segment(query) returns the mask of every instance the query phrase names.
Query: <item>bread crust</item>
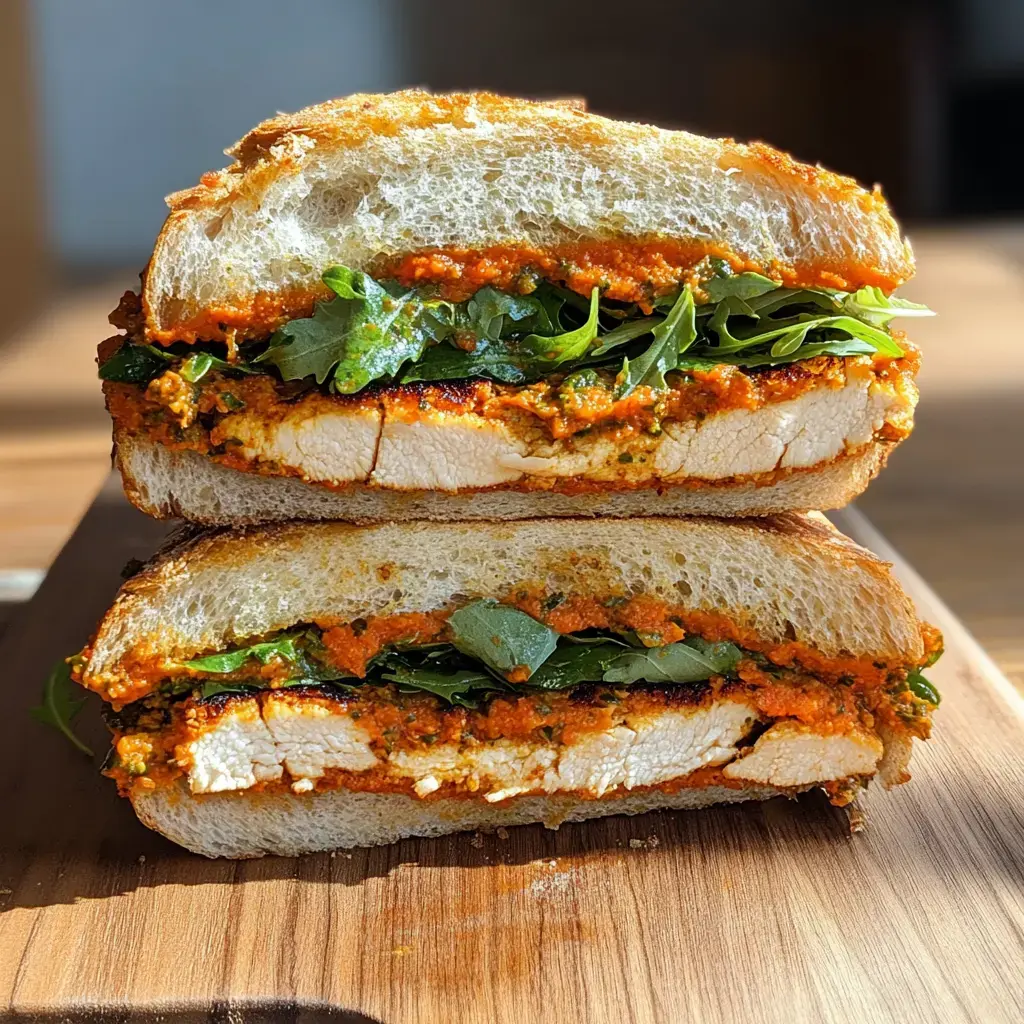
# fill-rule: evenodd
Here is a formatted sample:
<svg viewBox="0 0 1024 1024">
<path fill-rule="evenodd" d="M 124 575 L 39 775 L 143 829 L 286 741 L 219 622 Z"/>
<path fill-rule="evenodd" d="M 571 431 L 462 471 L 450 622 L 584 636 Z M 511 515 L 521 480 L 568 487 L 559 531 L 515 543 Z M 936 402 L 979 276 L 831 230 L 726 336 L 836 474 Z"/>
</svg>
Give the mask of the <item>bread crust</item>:
<svg viewBox="0 0 1024 1024">
<path fill-rule="evenodd" d="M 467 183 L 493 173 L 509 173 L 520 150 L 571 155 L 573 168 L 552 181 L 551 210 L 544 216 L 530 214 L 531 227 L 498 229 L 492 237 L 477 225 L 499 222 L 494 196 L 465 214 L 463 230 L 455 226 L 455 244 L 473 248 L 494 244 L 575 243 L 589 239 L 694 244 L 745 269 L 757 270 L 799 283 L 853 288 L 874 283 L 890 291 L 913 274 L 913 257 L 878 187 L 869 191 L 847 177 L 801 163 L 762 143 L 744 144 L 603 118 L 570 104 L 513 99 L 482 92 L 441 95 L 411 90 L 387 95 L 358 94 L 262 122 L 227 152 L 237 160 L 230 168 L 206 173 L 195 187 L 168 196 L 170 211 L 146 272 L 143 296 L 147 334 L 154 340 L 217 338 L 252 319 L 263 329 L 307 309 L 322 292 L 318 274 L 333 262 L 360 261 L 361 252 L 390 256 L 432 248 L 449 236 L 452 217 L 436 194 L 396 208 L 370 179 L 375 166 L 359 167 L 354 154 L 370 145 L 420 159 L 426 150 L 459 145 L 459 132 L 501 134 L 494 157 L 500 164 L 474 167 L 457 157 Z M 316 231 L 330 231 L 336 222 L 311 230 L 308 249 L 324 256 L 318 266 L 283 274 L 271 269 L 285 252 L 275 249 L 243 275 L 236 259 L 219 256 L 221 230 L 230 218 L 257 237 L 260 228 L 242 225 L 271 196 L 286 193 L 288 180 L 309 174 L 309 188 L 318 188 L 348 216 L 361 202 L 375 205 L 371 219 L 342 223 L 348 242 L 326 245 Z M 593 174 L 590 192 L 617 174 L 630 204 L 651 182 L 631 182 L 630 155 L 641 151 L 676 175 L 668 185 L 654 185 L 651 213 L 618 229 L 619 218 L 605 215 L 606 200 L 590 202 L 586 189 L 579 195 L 580 175 Z M 726 179 L 735 174 L 763 208 L 753 220 L 721 229 L 742 205 Z M 571 207 L 576 219 L 570 230 L 561 225 Z M 189 278 L 186 265 L 198 261 L 204 265 Z M 376 235 L 379 224 L 392 221 L 395 227 Z M 332 160 L 344 168 L 324 170 Z"/>
</svg>

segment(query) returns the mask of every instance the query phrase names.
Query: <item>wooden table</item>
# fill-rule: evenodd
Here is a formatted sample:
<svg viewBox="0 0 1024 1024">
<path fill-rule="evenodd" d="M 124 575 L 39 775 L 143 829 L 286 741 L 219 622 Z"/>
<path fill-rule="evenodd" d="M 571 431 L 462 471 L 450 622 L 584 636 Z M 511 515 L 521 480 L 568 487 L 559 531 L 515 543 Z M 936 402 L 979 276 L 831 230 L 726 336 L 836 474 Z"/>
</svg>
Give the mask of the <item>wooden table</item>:
<svg viewBox="0 0 1024 1024">
<path fill-rule="evenodd" d="M 936 319 L 911 322 L 914 338 L 925 352 L 917 430 L 858 504 L 958 614 L 1011 680 L 1024 689 L 1024 467 L 1020 452 L 1024 429 L 1024 225 L 913 232 L 920 273 L 904 293 L 941 311 Z M 95 377 L 95 343 L 112 332 L 105 319 L 124 288 L 134 286 L 133 274 L 118 279 L 66 294 L 29 330 L 6 342 L 0 361 L 0 570 L 46 568 L 105 478 L 109 462 L 109 429 Z"/>
<path fill-rule="evenodd" d="M 866 798 L 867 828 L 852 837 L 846 816 L 815 793 L 799 800 L 595 821 L 550 832 L 537 825 L 513 829 L 507 835 L 409 840 L 385 848 L 248 862 L 206 861 L 145 830 L 94 767 L 107 741 L 93 697 L 80 722 L 97 755 L 92 765 L 59 736 L 27 718 L 39 680 L 56 655 L 78 645 L 114 592 L 123 560 L 149 552 L 165 528 L 127 507 L 115 484 L 104 491 L 36 596 L 8 632 L 0 658 L 14 680 L 0 720 L 0 748 L 7 788 L 0 838 L 0 1018 L 22 1020 L 387 1022 L 391 1024 L 680 1024 L 898 1021 L 902 1024 L 1012 1024 L 1024 1014 L 1024 702 L 906 564 L 896 566 L 921 613 L 944 630 L 948 653 L 929 673 L 944 695 L 933 740 L 917 747 L 912 782 L 887 795 L 875 786 Z M 839 513 L 842 528 L 886 557 L 896 558 L 857 514 Z"/>
</svg>

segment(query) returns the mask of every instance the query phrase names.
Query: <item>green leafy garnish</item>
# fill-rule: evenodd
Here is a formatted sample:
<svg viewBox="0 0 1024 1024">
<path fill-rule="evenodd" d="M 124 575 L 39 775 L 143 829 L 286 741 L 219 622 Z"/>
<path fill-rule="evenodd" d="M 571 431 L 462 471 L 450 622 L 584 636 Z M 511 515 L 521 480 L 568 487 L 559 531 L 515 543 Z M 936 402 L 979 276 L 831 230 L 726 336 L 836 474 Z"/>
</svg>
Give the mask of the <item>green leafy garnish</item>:
<svg viewBox="0 0 1024 1024">
<path fill-rule="evenodd" d="M 882 327 L 895 317 L 923 317 L 936 315 L 927 306 L 899 298 L 888 297 L 876 286 L 865 286 L 856 292 L 846 295 L 842 302 L 844 313 L 878 327 Z"/>
<path fill-rule="evenodd" d="M 686 285 L 665 318 L 652 329 L 653 342 L 640 356 L 632 361 L 625 359 L 617 383 L 616 397 L 621 398 L 628 396 L 637 387 L 643 385 L 662 390 L 666 387 L 665 374 L 677 368 L 680 356 L 692 345 L 696 338 L 694 301 L 691 289 Z"/>
<path fill-rule="evenodd" d="M 604 674 L 603 681 L 628 685 L 640 681 L 659 683 L 688 683 L 704 681 L 715 675 L 733 674 L 744 653 L 737 647 L 729 642 L 710 643 L 698 638 L 689 638 L 683 641 L 659 647 L 632 649 L 620 653 Z"/>
<path fill-rule="evenodd" d="M 440 341 L 452 332 L 451 304 L 423 298 L 415 289 L 404 289 L 391 282 L 382 285 L 366 274 L 337 265 L 323 274 L 322 281 L 336 294 L 334 299 L 319 303 L 312 317 L 290 321 L 276 333 L 266 351 L 255 360 L 275 366 L 285 381 L 313 376 L 320 385 L 330 378 L 333 390 L 346 394 L 356 393 L 376 379 L 395 376 L 406 362 L 420 358 L 429 343 Z"/>
<path fill-rule="evenodd" d="M 919 670 L 915 669 L 908 674 L 907 681 L 907 686 L 915 696 L 935 706 L 940 705 L 941 697 L 936 687 L 921 674 Z"/>
<path fill-rule="evenodd" d="M 211 369 L 215 368 L 224 372 L 232 373 L 251 374 L 260 372 L 240 363 L 232 363 L 202 351 L 194 354 L 185 359 L 177 371 L 182 378 L 191 383 L 197 382 Z"/>
<path fill-rule="evenodd" d="M 518 668 L 525 668 L 531 676 L 554 651 L 557 645 L 558 633 L 518 609 L 489 600 L 478 600 L 455 611 L 447 622 L 454 646 L 465 654 L 477 659 L 496 672 L 507 674 Z"/>
<path fill-rule="evenodd" d="M 401 373 L 400 383 L 457 379 L 481 376 L 511 384 L 519 384 L 546 376 L 564 364 L 577 362 L 584 357 L 599 332 L 599 306 L 597 289 L 593 290 L 587 321 L 578 328 L 566 332 L 559 329 L 558 310 L 564 301 L 548 290 L 546 302 L 536 297 L 505 296 L 506 302 L 500 302 L 494 297 L 503 294 L 489 288 L 477 293 L 469 302 L 469 323 L 476 328 L 474 349 L 468 350 L 447 344 L 434 345 Z M 530 325 L 558 333 L 527 335 L 518 339 L 505 339 L 499 336 L 501 331 L 518 330 Z M 475 308 L 476 298 L 487 291 L 486 302 Z"/>
<path fill-rule="evenodd" d="M 627 647 L 622 643 L 602 641 L 592 644 L 564 643 L 534 672 L 529 681 L 529 687 L 550 690 L 563 690 L 588 682 L 600 682 L 605 680 L 605 672 Z"/>
<path fill-rule="evenodd" d="M 417 666 L 413 667 L 393 662 L 381 675 L 382 679 L 396 683 L 401 692 L 426 691 L 452 704 L 468 708 L 478 708 L 482 700 L 498 692 L 509 692 L 510 686 L 499 683 L 493 676 L 481 671 L 465 668 L 446 671 Z"/>
<path fill-rule="evenodd" d="M 98 374 L 101 379 L 114 382 L 144 384 L 163 373 L 176 356 L 151 345 L 137 345 L 126 341 L 99 368 Z"/>
<path fill-rule="evenodd" d="M 91 757 L 94 752 L 73 732 L 72 723 L 85 705 L 87 698 L 75 696 L 79 691 L 72 679 L 70 665 L 62 659 L 51 670 L 44 684 L 42 700 L 41 704 L 30 709 L 31 716 L 36 720 L 57 729 L 82 753 Z"/>
<path fill-rule="evenodd" d="M 205 682 L 199 688 L 199 696 L 205 700 L 226 693 L 238 693 L 242 694 L 253 692 L 258 689 L 265 688 L 265 684 L 229 683 Z"/>
<path fill-rule="evenodd" d="M 757 272 L 734 273 L 723 260 L 709 260 L 712 277 L 652 301 L 653 310 L 645 314 L 637 305 L 602 300 L 596 287 L 588 297 L 544 281 L 528 294 L 509 294 L 486 285 L 464 302 L 442 301 L 428 288 L 409 288 L 338 265 L 327 270 L 321 278 L 335 297 L 317 304 L 312 316 L 289 321 L 267 342 L 244 342 L 245 359 L 229 363 L 205 347 L 170 351 L 126 342 L 99 370 L 104 379 L 144 384 L 171 366 L 188 382 L 197 383 L 212 369 L 232 373 L 276 372 L 285 381 L 309 380 L 346 394 L 357 393 L 374 381 L 405 383 L 483 378 L 520 386 L 555 374 L 603 367 L 615 382 L 616 397 L 624 398 L 641 385 L 659 391 L 668 387 L 667 373 L 691 372 L 724 364 L 752 368 L 781 365 L 820 356 L 904 355 L 887 328 L 893 317 L 933 315 L 925 306 L 885 295 L 877 286 L 865 286 L 851 293 L 819 288 L 788 288 Z"/>
<path fill-rule="evenodd" d="M 577 361 L 585 356 L 593 341 L 599 336 L 599 291 L 596 287 L 592 290 L 587 321 L 577 329 L 551 335 L 530 334 L 521 340 L 519 348 L 550 371 L 566 363 Z"/>
<path fill-rule="evenodd" d="M 184 662 L 183 667 L 196 671 L 214 674 L 226 674 L 238 671 L 252 658 L 265 666 L 272 658 L 278 658 L 293 665 L 301 660 L 301 655 L 296 643 L 304 634 L 291 633 L 282 635 L 273 640 L 235 649 L 230 651 L 210 655 Z"/>
<path fill-rule="evenodd" d="M 510 384 L 523 384 L 535 375 L 536 359 L 524 352 L 512 341 L 479 341 L 474 351 L 468 351 L 446 344 L 435 345 L 427 349 L 422 358 L 411 364 L 402 371 L 399 379 L 400 383 L 462 379 L 474 377 L 484 377 Z"/>
<path fill-rule="evenodd" d="M 546 333 L 553 333 L 558 330 L 557 313 L 557 309 L 548 305 L 537 295 L 515 295 L 501 292 L 489 285 L 476 292 L 465 305 L 466 326 L 478 340 L 496 341 L 524 327 L 530 330 L 540 330 Z"/>
<path fill-rule="evenodd" d="M 702 288 L 712 303 L 717 303 L 731 297 L 746 300 L 758 297 L 779 288 L 778 282 L 757 273 L 747 272 L 736 274 L 727 271 L 726 265 L 720 265 L 720 273 L 702 284 Z"/>
</svg>

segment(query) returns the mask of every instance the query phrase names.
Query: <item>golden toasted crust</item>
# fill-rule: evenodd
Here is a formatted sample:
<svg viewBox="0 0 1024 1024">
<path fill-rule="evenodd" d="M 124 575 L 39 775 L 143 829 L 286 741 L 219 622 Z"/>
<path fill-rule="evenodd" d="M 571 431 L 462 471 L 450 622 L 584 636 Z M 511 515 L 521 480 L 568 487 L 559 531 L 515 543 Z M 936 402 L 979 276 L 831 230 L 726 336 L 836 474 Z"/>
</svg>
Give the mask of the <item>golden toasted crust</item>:
<svg viewBox="0 0 1024 1024">
<path fill-rule="evenodd" d="M 437 95 L 421 90 L 411 89 L 388 94 L 357 94 L 324 102 L 293 113 L 284 113 L 260 123 L 225 152 L 237 161 L 226 170 L 206 172 L 197 186 L 168 195 L 166 203 L 174 211 L 213 205 L 236 188 L 238 176 L 257 171 L 273 147 L 283 144 L 290 135 L 301 135 L 338 148 L 354 148 L 371 136 L 394 136 L 408 129 L 423 129 L 440 125 L 473 127 L 479 112 L 490 122 L 556 130 L 547 138 L 578 146 L 618 145 L 647 137 L 652 130 L 649 125 L 612 120 L 586 111 L 584 101 L 538 101 L 506 97 L 487 92 L 474 92 Z M 774 176 L 792 179 L 836 202 L 852 202 L 890 222 L 891 213 L 878 185 L 868 192 L 855 179 L 798 161 L 764 143 L 741 144 L 725 138 L 723 159 L 729 166 L 755 166 Z M 912 274 L 912 265 L 907 261 L 906 276 Z"/>
</svg>

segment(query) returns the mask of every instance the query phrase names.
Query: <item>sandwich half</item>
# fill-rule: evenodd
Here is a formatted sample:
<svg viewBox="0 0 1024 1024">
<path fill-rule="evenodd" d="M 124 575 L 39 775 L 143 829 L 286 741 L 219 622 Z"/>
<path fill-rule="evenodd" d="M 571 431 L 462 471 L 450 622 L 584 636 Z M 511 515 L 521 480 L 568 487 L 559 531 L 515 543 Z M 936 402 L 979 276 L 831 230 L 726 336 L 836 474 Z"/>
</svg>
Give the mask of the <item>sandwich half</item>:
<svg viewBox="0 0 1024 1024">
<path fill-rule="evenodd" d="M 378 521 L 417 518 L 497 519 L 565 515 L 757 515 L 841 506 L 861 491 L 912 427 L 918 352 L 891 320 L 930 312 L 892 295 L 913 273 L 912 254 L 880 193 L 759 144 L 746 145 L 596 117 L 572 103 L 518 101 L 481 93 L 439 96 L 410 91 L 337 100 L 263 123 L 229 151 L 237 162 L 168 199 L 171 209 L 137 295 L 128 292 L 111 319 L 124 332 L 101 344 L 99 358 L 120 468 L 130 500 L 150 514 L 232 525 L 295 517 Z"/>
<path fill-rule="evenodd" d="M 822 787 L 836 804 L 848 803 L 876 774 L 886 786 L 906 781 L 912 738 L 926 738 L 938 695 L 920 672 L 940 654 L 941 637 L 917 620 L 912 604 L 883 564 L 817 517 L 791 514 L 759 520 L 608 519 L 581 526 L 569 518 L 469 525 L 423 522 L 362 527 L 339 523 L 289 524 L 199 533 L 165 551 L 124 585 L 90 645 L 71 662 L 74 678 L 106 699 L 114 746 L 106 768 L 143 822 L 193 851 L 212 856 L 284 855 L 537 821 L 550 825 L 604 815 L 767 798 Z"/>
</svg>

